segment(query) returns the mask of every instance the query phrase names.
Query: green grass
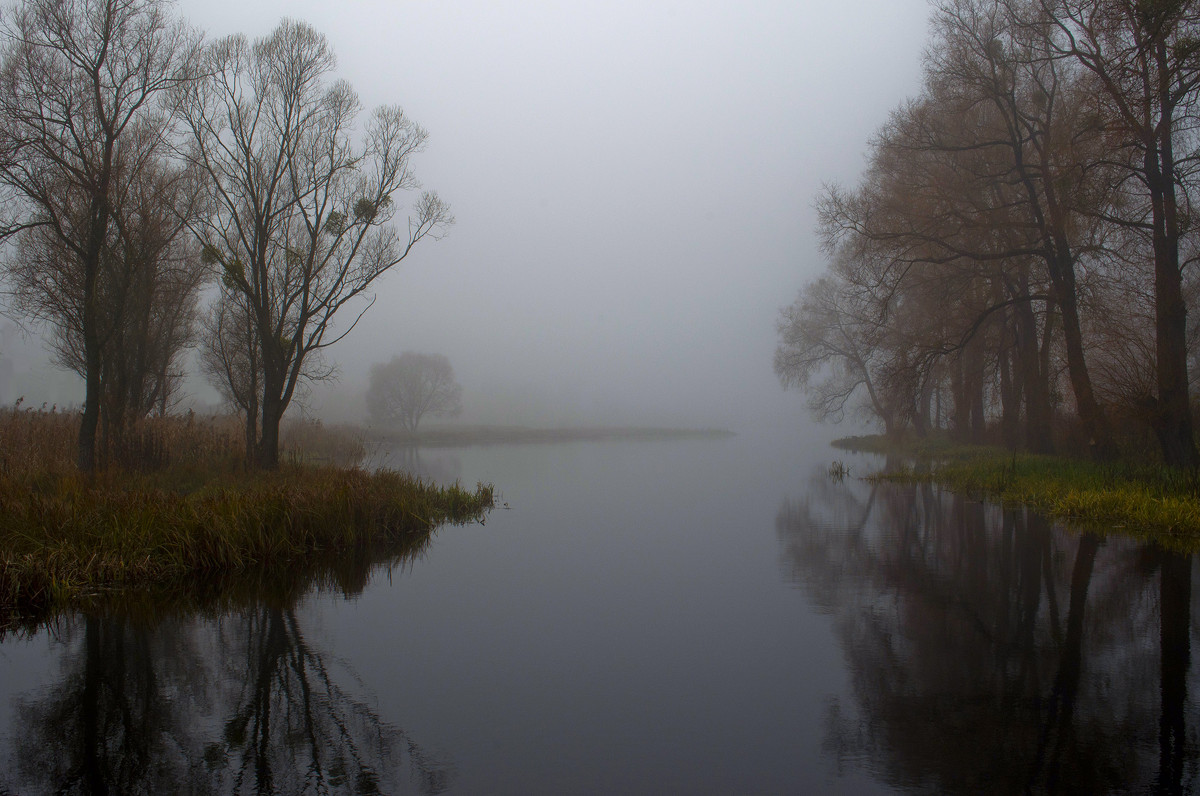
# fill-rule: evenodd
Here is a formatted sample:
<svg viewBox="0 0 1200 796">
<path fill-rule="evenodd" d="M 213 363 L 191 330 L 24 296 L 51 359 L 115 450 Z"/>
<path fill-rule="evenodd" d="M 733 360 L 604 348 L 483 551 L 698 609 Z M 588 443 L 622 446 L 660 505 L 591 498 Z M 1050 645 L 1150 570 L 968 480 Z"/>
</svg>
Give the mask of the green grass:
<svg viewBox="0 0 1200 796">
<path fill-rule="evenodd" d="M 882 480 L 936 482 L 954 491 L 1009 504 L 1024 504 L 1050 517 L 1087 526 L 1089 529 L 1153 539 L 1176 549 L 1200 549 L 1200 476 L 1197 472 L 1126 462 L 1102 463 L 1061 457 L 1021 454 L 998 448 L 954 445 L 942 441 L 931 445 L 906 443 L 869 449 L 875 452 L 891 452 L 911 458 L 916 463 L 870 477 Z M 854 446 L 847 441 L 838 447 L 861 450 L 869 448 Z"/>
</svg>

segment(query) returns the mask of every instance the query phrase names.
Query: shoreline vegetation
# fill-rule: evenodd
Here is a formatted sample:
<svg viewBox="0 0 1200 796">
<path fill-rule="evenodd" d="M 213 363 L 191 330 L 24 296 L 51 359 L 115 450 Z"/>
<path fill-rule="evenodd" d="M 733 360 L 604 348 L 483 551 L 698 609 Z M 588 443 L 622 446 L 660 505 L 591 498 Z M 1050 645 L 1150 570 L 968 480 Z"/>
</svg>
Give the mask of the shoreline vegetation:
<svg viewBox="0 0 1200 796">
<path fill-rule="evenodd" d="M 663 440 L 669 439 L 712 438 L 734 436 L 735 432 L 718 429 L 698 429 L 643 427 L 558 427 L 539 428 L 520 426 L 463 425 L 459 426 L 437 426 L 415 432 L 373 429 L 366 432 L 372 441 L 399 446 L 452 447 L 480 446 L 502 444 L 533 444 L 587 441 Z"/>
<path fill-rule="evenodd" d="M 1073 458 L 1017 452 L 998 447 L 961 445 L 941 438 L 891 440 L 881 435 L 841 438 L 831 443 L 834 448 L 854 452 L 875 453 L 904 460 L 901 464 L 890 460 L 884 469 L 865 478 L 908 483 L 933 482 L 952 491 L 1009 505 L 1022 504 L 1054 519 L 1095 531 L 1155 540 L 1172 549 L 1200 550 L 1200 471 L 1123 461 L 1101 463 Z"/>
<path fill-rule="evenodd" d="M 13 408 L 0 411 L 0 627 L 13 626 L 64 608 L 87 605 L 136 590 L 182 593 L 237 579 L 263 580 L 282 570 L 317 571 L 316 560 L 329 561 L 330 578 L 337 583 L 338 557 L 388 559 L 424 545 L 439 525 L 482 522 L 493 503 L 492 485 L 438 487 L 402 472 L 359 468 L 366 446 L 347 429 L 300 421 L 287 424 L 281 466 L 272 472 L 246 469 L 243 431 L 235 419 L 167 416 L 149 419 L 103 447 L 105 467 L 91 475 L 78 472 L 74 460 L 78 413 Z"/>
</svg>

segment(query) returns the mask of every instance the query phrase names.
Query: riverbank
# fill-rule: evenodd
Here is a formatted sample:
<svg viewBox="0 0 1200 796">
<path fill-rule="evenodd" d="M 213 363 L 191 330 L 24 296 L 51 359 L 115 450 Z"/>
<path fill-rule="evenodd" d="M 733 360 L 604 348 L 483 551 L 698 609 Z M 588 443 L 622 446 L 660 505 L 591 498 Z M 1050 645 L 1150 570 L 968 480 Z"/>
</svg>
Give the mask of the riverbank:
<svg viewBox="0 0 1200 796">
<path fill-rule="evenodd" d="M 105 473 L 91 482 L 79 476 L 45 477 L 29 483 L 0 477 L 0 613 L 33 612 L 70 604 L 104 591 L 183 583 L 240 573 L 292 567 L 308 558 L 381 548 L 428 533 L 441 524 L 480 521 L 492 502 L 491 486 L 437 488 L 401 473 L 287 465 L 278 472 L 221 476 L 197 491 L 181 493 L 138 478 Z"/>
<path fill-rule="evenodd" d="M 1054 519 L 1080 524 L 1094 530 L 1155 539 L 1170 547 L 1200 548 L 1200 476 L 1193 472 L 1127 462 L 1098 463 L 1086 460 L 1015 453 L 1001 448 L 964 446 L 942 440 L 893 442 L 881 437 L 853 437 L 834 441 L 834 448 L 896 456 L 906 462 L 867 477 L 884 480 L 937 483 L 954 491 L 1007 504 L 1024 504 Z"/>
<path fill-rule="evenodd" d="M 326 459 L 329 433 L 309 433 L 309 440 L 323 439 L 322 445 L 289 448 L 283 466 L 272 472 L 248 471 L 238 445 L 238 427 L 217 419 L 163 418 L 146 424 L 114 458 L 120 460 L 91 477 L 79 474 L 69 462 L 76 416 L 66 413 L 4 410 L 0 420 L 0 626 L 19 617 L 74 605 L 122 590 L 159 589 L 183 590 L 230 577 L 309 567 L 313 559 L 391 551 L 418 543 L 440 524 L 482 521 L 494 498 L 491 485 L 437 487 L 403 473 L 310 463 Z"/>
<path fill-rule="evenodd" d="M 391 430 L 372 429 L 367 432 L 372 439 L 388 445 L 423 447 L 458 447 L 482 445 L 555 443 L 587 441 L 688 439 L 733 436 L 734 432 L 717 429 L 691 429 L 644 427 L 574 427 L 536 428 L 517 426 L 464 425 L 432 427 L 414 432 Z"/>
</svg>

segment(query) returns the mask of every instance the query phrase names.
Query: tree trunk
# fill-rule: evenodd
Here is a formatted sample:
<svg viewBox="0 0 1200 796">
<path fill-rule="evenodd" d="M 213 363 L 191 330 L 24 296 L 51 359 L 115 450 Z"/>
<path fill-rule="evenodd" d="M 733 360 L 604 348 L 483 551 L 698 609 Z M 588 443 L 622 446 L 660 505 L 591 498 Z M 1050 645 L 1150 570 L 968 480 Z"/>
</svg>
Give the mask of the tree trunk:
<svg viewBox="0 0 1200 796">
<path fill-rule="evenodd" d="M 100 262 L 108 226 L 109 207 L 108 200 L 108 175 L 106 170 L 91 203 L 89 236 L 82 264 L 84 269 L 83 320 L 82 327 L 85 364 L 85 398 L 79 433 L 77 466 L 82 472 L 91 473 L 96 469 L 96 445 L 100 416 L 103 385 L 101 379 L 102 353 L 98 317 Z"/>
<path fill-rule="evenodd" d="M 260 435 L 257 445 L 255 457 L 255 465 L 260 469 L 270 470 L 279 468 L 279 431 L 282 414 L 281 401 L 268 395 L 264 397 L 262 408 L 262 421 Z"/>
<path fill-rule="evenodd" d="M 1021 396 L 1020 383 L 1015 374 L 1016 366 L 1014 349 L 1012 342 L 1010 313 L 1006 313 L 1004 318 L 1002 340 L 999 356 L 999 366 L 1001 401 L 1001 433 L 1005 447 L 1014 451 L 1020 445 L 1020 430 Z"/>
<path fill-rule="evenodd" d="M 92 473 L 96 468 L 96 452 L 100 413 L 101 386 L 99 344 L 94 340 L 95 334 L 85 332 L 85 392 L 84 409 L 81 420 L 78 441 L 77 466 L 83 473 Z"/>
<path fill-rule="evenodd" d="M 256 310 L 256 329 L 262 365 L 260 416 L 259 438 L 254 453 L 254 464 L 258 469 L 272 470 L 277 468 L 279 463 L 279 425 L 286 407 L 283 397 L 285 389 L 286 369 L 284 354 L 278 337 L 273 331 L 269 315 L 259 306 Z M 266 296 L 269 292 L 264 285 L 259 288 L 262 295 Z M 267 270 L 262 266 L 259 279 Z"/>
<path fill-rule="evenodd" d="M 930 429 L 930 410 L 933 390 L 931 374 L 927 373 L 920 379 L 912 416 L 914 431 L 917 437 L 923 439 L 928 436 Z"/>
<path fill-rule="evenodd" d="M 967 441 L 969 432 L 970 404 L 966 383 L 965 373 L 964 352 L 960 350 L 951 367 L 951 388 L 953 400 L 953 413 L 952 422 L 953 436 L 960 441 Z"/>
<path fill-rule="evenodd" d="M 1179 467 L 1194 467 L 1198 464 L 1192 426 L 1187 376 L 1186 309 L 1182 288 L 1182 281 L 1177 264 L 1177 243 L 1161 240 L 1156 230 L 1155 238 L 1156 332 L 1156 369 L 1158 396 L 1152 403 L 1151 423 L 1159 439 L 1164 461 L 1167 465 Z"/>
<path fill-rule="evenodd" d="M 1022 272 L 1018 279 L 1016 298 L 1020 299 L 1014 305 L 1017 345 L 1022 387 L 1025 396 L 1026 446 L 1032 453 L 1052 453 L 1051 412 L 1047 375 L 1041 371 L 1041 352 L 1038 342 L 1037 325 L 1029 295 L 1027 274 Z"/>
<path fill-rule="evenodd" d="M 970 441 L 975 444 L 983 444 L 986 440 L 986 423 L 984 379 L 985 364 L 983 352 L 983 341 L 981 335 L 975 335 L 967 344 L 965 350 L 964 387 L 967 393 L 969 415 Z"/>
<path fill-rule="evenodd" d="M 1056 242 L 1057 256 L 1048 259 L 1048 271 L 1054 287 L 1062 320 L 1067 366 L 1079 418 L 1089 439 L 1089 447 L 1093 458 L 1102 461 L 1114 459 L 1118 452 L 1107 415 L 1096 398 L 1084 353 L 1073 258 L 1069 253 L 1065 239 Z"/>
<path fill-rule="evenodd" d="M 1165 40 L 1158 40 L 1154 54 L 1159 75 L 1158 100 L 1161 116 L 1151 138 L 1145 144 L 1144 166 L 1151 198 L 1155 279 L 1156 347 L 1156 370 L 1158 394 L 1150 420 L 1160 442 L 1165 463 L 1170 466 L 1194 467 L 1199 463 L 1192 428 L 1187 373 L 1186 311 L 1179 260 L 1179 224 L 1175 185 L 1175 165 L 1173 155 L 1174 109 L 1168 77 L 1168 57 Z"/>
</svg>

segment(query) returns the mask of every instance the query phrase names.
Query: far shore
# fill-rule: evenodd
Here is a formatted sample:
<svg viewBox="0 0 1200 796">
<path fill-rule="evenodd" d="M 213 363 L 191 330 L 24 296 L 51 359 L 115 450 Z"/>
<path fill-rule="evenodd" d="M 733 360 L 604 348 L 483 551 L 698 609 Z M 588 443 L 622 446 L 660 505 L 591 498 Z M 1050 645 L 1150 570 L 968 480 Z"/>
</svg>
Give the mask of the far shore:
<svg viewBox="0 0 1200 796">
<path fill-rule="evenodd" d="M 399 446 L 456 447 L 522 443 L 556 443 L 582 441 L 648 440 L 732 437 L 736 432 L 719 429 L 696 429 L 641 427 L 575 427 L 541 428 L 514 426 L 465 425 L 461 426 L 437 426 L 412 432 L 371 428 L 365 430 L 370 439 Z"/>
</svg>

